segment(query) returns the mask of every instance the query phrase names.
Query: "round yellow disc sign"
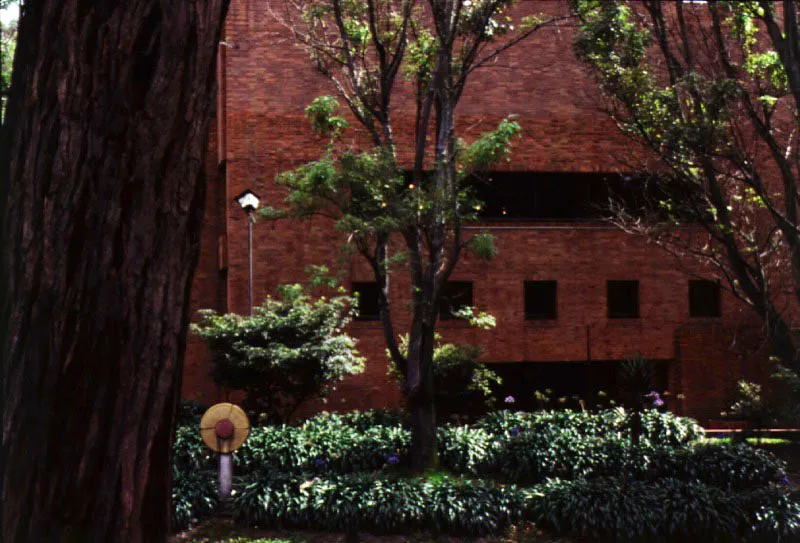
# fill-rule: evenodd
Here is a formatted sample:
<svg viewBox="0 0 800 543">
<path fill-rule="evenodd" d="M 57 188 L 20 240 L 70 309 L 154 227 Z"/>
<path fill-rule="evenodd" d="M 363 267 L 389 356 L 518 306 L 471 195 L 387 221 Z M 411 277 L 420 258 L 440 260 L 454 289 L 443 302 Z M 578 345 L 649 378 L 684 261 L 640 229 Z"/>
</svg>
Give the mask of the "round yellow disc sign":
<svg viewBox="0 0 800 543">
<path fill-rule="evenodd" d="M 232 452 L 240 447 L 248 437 L 250 430 L 249 420 L 241 408 L 231 403 L 219 403 L 209 408 L 202 417 L 200 423 L 200 433 L 206 445 L 214 451 L 225 454 Z"/>
</svg>

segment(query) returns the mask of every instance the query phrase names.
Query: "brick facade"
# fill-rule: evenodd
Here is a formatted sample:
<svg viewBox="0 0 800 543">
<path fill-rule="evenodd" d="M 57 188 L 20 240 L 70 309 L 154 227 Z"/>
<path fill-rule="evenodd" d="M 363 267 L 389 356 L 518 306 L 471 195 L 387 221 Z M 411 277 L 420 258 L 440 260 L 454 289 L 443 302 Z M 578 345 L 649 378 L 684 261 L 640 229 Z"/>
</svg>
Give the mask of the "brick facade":
<svg viewBox="0 0 800 543">
<path fill-rule="evenodd" d="M 441 331 L 445 339 L 477 343 L 485 349 L 487 362 L 582 362 L 619 360 L 640 352 L 647 358 L 669 361 L 670 393 L 686 395 L 679 408 L 683 413 L 709 418 L 726 406 L 736 380 L 760 357 L 735 350 L 742 344 L 729 340 L 736 332 L 758 324 L 744 307 L 723 294 L 721 318 L 689 318 L 687 264 L 680 265 L 653 246 L 601 223 L 497 223 L 483 225 L 497 237 L 498 257 L 490 264 L 464 258 L 451 279 L 473 281 L 475 305 L 497 317 L 497 329 L 491 332 L 475 331 L 455 322 L 442 322 Z M 221 51 L 219 121 L 213 133 L 208 168 L 209 180 L 202 254 L 192 293 L 193 309 L 208 308 L 245 313 L 247 301 L 247 227 L 244 215 L 233 198 L 246 188 L 255 191 L 266 205 L 280 205 L 284 193 L 272 182 L 276 174 L 319 156 L 322 143 L 312 135 L 302 110 L 314 97 L 334 92 L 268 11 L 268 1 L 232 0 Z M 631 144 L 599 110 L 592 83 L 572 56 L 570 30 L 548 30 L 503 55 L 501 62 L 474 74 L 457 112 L 460 135 L 469 140 L 512 113 L 523 127 L 523 137 L 515 146 L 510 170 L 537 172 L 624 172 L 620 161 L 631 153 Z M 255 291 L 257 300 L 281 283 L 298 281 L 307 265 L 335 263 L 341 242 L 321 219 L 308 222 L 258 223 L 255 229 Z M 382 333 L 377 323 L 364 322 L 351 327 L 368 362 L 366 373 L 341 385 L 327 408 L 381 407 L 397 405 L 401 396 L 387 375 Z M 199 339 L 190 337 L 184 380 L 184 397 L 210 402 L 220 399 L 220 392 L 207 376 L 209 356 Z M 558 280 L 558 319 L 550 321 L 525 321 L 523 307 L 523 280 Z M 635 279 L 640 280 L 640 319 L 607 319 L 606 280 Z M 395 108 L 397 128 L 400 149 L 409 141 L 413 111 L 409 94 L 399 95 Z M 392 282 L 391 298 L 395 301 L 407 299 L 409 280 L 400 273 Z M 358 259 L 348 263 L 350 280 L 372 280 L 368 269 Z M 521 2 L 519 10 L 559 9 L 556 2 Z M 398 333 L 408 324 L 408 315 L 400 310 L 396 316 Z"/>
</svg>

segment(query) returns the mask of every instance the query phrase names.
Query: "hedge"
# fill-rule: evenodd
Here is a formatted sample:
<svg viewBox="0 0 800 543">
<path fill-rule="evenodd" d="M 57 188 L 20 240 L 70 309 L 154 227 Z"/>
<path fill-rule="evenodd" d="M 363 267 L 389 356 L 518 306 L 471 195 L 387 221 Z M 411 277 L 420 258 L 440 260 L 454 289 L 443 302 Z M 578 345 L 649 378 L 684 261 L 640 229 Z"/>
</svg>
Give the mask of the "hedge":
<svg viewBox="0 0 800 543">
<path fill-rule="evenodd" d="M 457 477 L 405 478 L 387 475 L 354 474 L 326 477 L 307 474 L 264 474 L 240 490 L 235 497 L 234 509 L 237 522 L 264 527 L 346 531 L 355 530 L 379 534 L 407 533 L 419 530 L 452 535 L 484 536 L 504 534 L 511 525 L 528 520 L 556 535 L 567 535 L 601 541 L 789 541 L 800 536 L 800 504 L 785 489 L 773 486 L 743 492 L 731 491 L 697 482 L 666 478 L 654 482 L 626 480 L 619 478 L 578 479 L 573 481 L 553 480 L 528 488 Z"/>
<path fill-rule="evenodd" d="M 234 509 L 237 522 L 260 526 L 347 531 L 354 529 L 375 533 L 404 533 L 421 530 L 458 535 L 478 536 L 502 533 L 519 520 L 526 507 L 523 491 L 512 486 L 501 486 L 490 482 L 448 477 L 428 479 L 385 476 L 378 478 L 365 474 L 354 474 L 321 478 L 309 473 L 264 475 L 240 490 L 235 497 Z"/>
</svg>

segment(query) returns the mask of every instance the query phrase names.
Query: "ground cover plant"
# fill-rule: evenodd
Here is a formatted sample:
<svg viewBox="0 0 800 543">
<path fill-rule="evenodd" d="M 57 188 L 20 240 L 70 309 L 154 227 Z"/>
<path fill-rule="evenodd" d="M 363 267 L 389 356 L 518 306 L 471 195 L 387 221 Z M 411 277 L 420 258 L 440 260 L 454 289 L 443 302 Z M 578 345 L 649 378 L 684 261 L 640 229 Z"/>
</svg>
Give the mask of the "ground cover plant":
<svg viewBox="0 0 800 543">
<path fill-rule="evenodd" d="M 409 463 L 411 432 L 404 414 L 378 411 L 337 414 L 324 413 L 295 424 L 253 428 L 250 438 L 235 455 L 236 483 L 232 509 L 238 523 L 263 527 L 391 534 L 406 534 L 422 530 L 461 537 L 497 535 L 522 522 L 531 522 L 553 534 L 611 541 L 661 540 L 678 541 L 787 541 L 800 535 L 800 497 L 789 487 L 783 462 L 767 452 L 744 443 L 720 443 L 704 439 L 702 430 L 694 421 L 650 409 L 641 414 L 641 432 L 636 445 L 631 445 L 632 414 L 618 407 L 593 413 L 567 411 L 493 412 L 471 425 L 441 425 L 438 438 L 440 470 L 422 475 L 413 474 Z M 174 459 L 176 473 L 191 472 L 192 477 L 178 478 L 184 496 L 176 516 L 176 524 L 211 513 L 202 487 L 186 488 L 204 472 L 212 482 L 215 458 L 205 450 L 192 427 L 178 430 Z"/>
</svg>

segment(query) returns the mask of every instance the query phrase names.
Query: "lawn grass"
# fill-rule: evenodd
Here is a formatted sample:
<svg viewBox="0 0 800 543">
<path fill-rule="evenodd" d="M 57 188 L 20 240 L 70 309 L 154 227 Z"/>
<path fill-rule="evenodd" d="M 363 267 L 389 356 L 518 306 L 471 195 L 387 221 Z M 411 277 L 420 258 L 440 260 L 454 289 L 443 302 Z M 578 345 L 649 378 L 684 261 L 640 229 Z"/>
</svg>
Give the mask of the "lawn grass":
<svg viewBox="0 0 800 543">
<path fill-rule="evenodd" d="M 786 446 L 795 444 L 797 443 L 784 438 L 766 437 L 746 437 L 746 442 L 751 445 L 768 447 L 775 446 Z M 715 444 L 728 444 L 736 442 L 732 437 L 722 437 L 720 438 L 708 438 L 704 441 Z"/>
</svg>

